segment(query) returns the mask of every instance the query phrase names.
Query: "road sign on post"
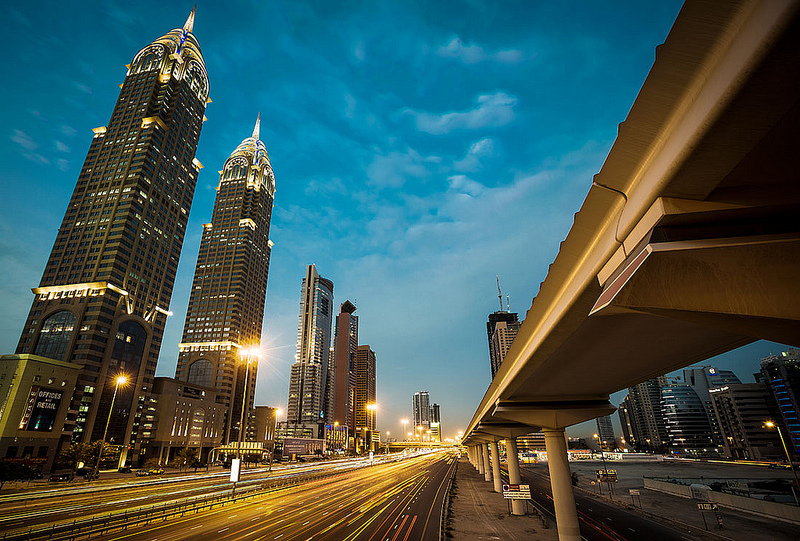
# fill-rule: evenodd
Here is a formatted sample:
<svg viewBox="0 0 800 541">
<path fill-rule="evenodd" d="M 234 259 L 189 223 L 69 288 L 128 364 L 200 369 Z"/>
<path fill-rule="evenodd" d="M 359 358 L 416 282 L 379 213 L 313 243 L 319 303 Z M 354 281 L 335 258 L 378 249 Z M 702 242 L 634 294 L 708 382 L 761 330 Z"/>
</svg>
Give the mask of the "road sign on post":
<svg viewBox="0 0 800 541">
<path fill-rule="evenodd" d="M 235 483 L 239 481 L 240 471 L 240 459 L 234 459 L 231 461 L 230 480 L 231 482 Z"/>
<path fill-rule="evenodd" d="M 506 499 L 531 499 L 530 486 L 526 484 L 505 484 L 502 486 L 503 492 L 503 497 Z"/>
</svg>

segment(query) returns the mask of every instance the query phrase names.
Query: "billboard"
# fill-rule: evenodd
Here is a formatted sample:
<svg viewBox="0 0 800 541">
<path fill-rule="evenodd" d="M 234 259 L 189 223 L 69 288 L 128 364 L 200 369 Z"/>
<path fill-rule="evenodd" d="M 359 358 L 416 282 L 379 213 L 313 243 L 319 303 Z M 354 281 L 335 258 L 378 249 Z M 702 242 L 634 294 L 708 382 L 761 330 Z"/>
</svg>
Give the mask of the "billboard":
<svg viewBox="0 0 800 541">
<path fill-rule="evenodd" d="M 23 415 L 19 425 L 19 429 L 23 430 L 45 432 L 52 432 L 55 420 L 63 395 L 63 390 L 45 388 L 32 385 Z"/>
</svg>

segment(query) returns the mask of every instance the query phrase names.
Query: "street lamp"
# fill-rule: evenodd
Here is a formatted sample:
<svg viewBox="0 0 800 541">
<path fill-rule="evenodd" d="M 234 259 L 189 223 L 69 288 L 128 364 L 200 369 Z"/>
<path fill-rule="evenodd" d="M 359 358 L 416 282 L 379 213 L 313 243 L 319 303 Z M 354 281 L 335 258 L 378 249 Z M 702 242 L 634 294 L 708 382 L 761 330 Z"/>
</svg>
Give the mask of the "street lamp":
<svg viewBox="0 0 800 541">
<path fill-rule="evenodd" d="M 405 418 L 400 421 L 403 426 L 403 431 L 404 435 L 407 431 L 407 428 L 408 420 L 409 419 Z"/>
<path fill-rule="evenodd" d="M 370 440 L 372 437 L 372 433 L 375 429 L 375 412 L 377 409 L 377 404 L 372 403 L 366 405 L 367 412 L 370 412 L 369 422 Z M 369 442 L 369 446 L 370 452 L 372 449 L 372 441 Z"/>
<path fill-rule="evenodd" d="M 107 435 L 107 431 L 110 423 L 110 419 L 113 409 L 115 400 L 119 387 L 125 385 L 129 379 L 124 375 L 120 375 L 115 378 L 115 386 L 106 422 L 100 447 L 98 451 L 98 455 L 95 470 L 95 474 L 98 476 L 102 454 L 105 444 L 105 440 Z"/>
<path fill-rule="evenodd" d="M 247 398 L 249 386 L 249 368 L 252 361 L 258 362 L 258 348 L 242 349 L 240 355 L 245 363 L 245 375 L 244 379 L 242 403 L 239 428 L 238 431 L 236 456 L 237 462 L 237 467 L 241 469 L 241 447 L 243 440 L 243 433 L 245 430 L 245 411 L 247 408 Z M 235 496 L 236 483 L 239 476 L 237 471 L 236 476 L 233 471 L 231 476 L 233 481 L 232 496 Z"/>
<path fill-rule="evenodd" d="M 792 471 L 795 483 L 795 484 L 800 489 L 800 482 L 798 482 L 798 478 L 793 465 L 792 460 L 789 454 L 788 449 L 778 424 L 772 421 L 765 421 L 764 426 L 768 428 L 775 428 L 777 431 L 780 439 L 787 458 L 790 469 Z M 793 495 L 797 504 L 797 497 L 793 489 Z"/>
</svg>

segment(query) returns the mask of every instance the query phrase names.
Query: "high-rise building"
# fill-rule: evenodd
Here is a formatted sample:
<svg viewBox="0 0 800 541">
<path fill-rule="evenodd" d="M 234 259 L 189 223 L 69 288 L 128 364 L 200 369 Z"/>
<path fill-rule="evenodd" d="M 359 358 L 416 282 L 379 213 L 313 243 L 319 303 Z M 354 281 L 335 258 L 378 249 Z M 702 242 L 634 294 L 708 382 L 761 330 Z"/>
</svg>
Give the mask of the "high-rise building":
<svg viewBox="0 0 800 541">
<path fill-rule="evenodd" d="M 269 234 L 275 189 L 275 179 L 265 145 L 260 139 L 260 114 L 252 134 L 241 142 L 225 162 L 220 174 L 211 222 L 204 224 L 176 370 L 176 379 L 217 389 L 216 399 L 226 410 L 222 442 L 238 441 L 243 405 L 247 388 L 246 420 L 252 411 L 257 369 L 255 357 L 243 353 L 260 346 L 271 248 Z"/>
<path fill-rule="evenodd" d="M 348 300 L 341 304 L 339 313 L 336 318 L 334 337 L 334 368 L 332 377 L 334 390 L 333 412 L 329 420 L 352 431 L 354 427 L 354 396 L 356 384 L 356 368 L 358 348 L 358 316 L 354 315 L 356 309 L 355 305 Z"/>
<path fill-rule="evenodd" d="M 518 320 L 518 314 L 507 311 L 498 311 L 490 314 L 487 324 L 487 331 L 489 346 L 491 376 L 494 378 L 520 328 L 521 324 Z"/>
<path fill-rule="evenodd" d="M 667 385 L 666 376 L 660 376 L 628 388 L 627 405 L 627 420 L 633 428 L 629 437 L 629 444 L 638 451 L 661 451 L 666 447 L 667 436 L 661 401 L 661 392 L 662 386 Z"/>
<path fill-rule="evenodd" d="M 611 418 L 610 416 L 597 417 L 596 422 L 599 442 L 602 448 L 606 450 L 613 450 L 616 445 L 616 439 Z"/>
<path fill-rule="evenodd" d="M 747 384 L 732 384 L 709 390 L 713 407 L 722 437 L 723 454 L 728 458 L 757 460 L 783 458 L 783 452 L 778 434 L 775 430 L 765 430 L 764 425 L 765 420 L 776 420 L 780 418 L 777 406 L 767 384 L 763 383 L 751 383 Z"/>
<path fill-rule="evenodd" d="M 420 437 L 420 430 L 423 433 L 430 429 L 430 416 L 431 412 L 430 407 L 430 399 L 428 390 L 414 393 L 412 401 L 413 419 L 414 424 L 413 429 L 415 438 Z"/>
<path fill-rule="evenodd" d="M 668 439 L 668 449 L 671 453 L 692 456 L 710 456 L 718 451 L 716 447 L 708 414 L 702 400 L 692 386 L 678 382 L 664 385 L 661 390 L 664 421 Z"/>
<path fill-rule="evenodd" d="M 17 353 L 29 353 L 82 365 L 67 421 L 59 428 L 64 436 L 62 443 L 101 439 L 108 419 L 107 439 L 117 445 L 124 459 L 129 445 L 138 447 L 145 435 L 138 425 L 147 395 L 151 390 L 174 282 L 200 165 L 195 154 L 208 98 L 209 82 L 198 42 L 193 33 L 194 9 L 183 27 L 168 32 L 140 50 L 131 61 L 108 125 L 94 129 L 94 135 L 45 269 L 17 348 Z M 126 375 L 129 383 L 119 386 L 112 413 L 109 409 L 117 375 Z"/>
<path fill-rule="evenodd" d="M 718 388 L 726 385 L 742 383 L 739 379 L 732 371 L 726 370 L 720 370 L 715 367 L 706 365 L 698 368 L 687 368 L 682 371 L 683 379 L 684 383 L 691 386 L 702 402 L 709 420 L 713 445 L 721 451 L 723 443 L 719 425 L 711 400 L 709 390 L 713 388 Z"/>
<path fill-rule="evenodd" d="M 617 411 L 619 418 L 622 431 L 622 439 L 620 447 L 624 450 L 635 447 L 634 443 L 638 441 L 640 436 L 632 419 L 631 414 L 631 401 L 629 395 L 626 395 L 622 402 L 618 407 Z"/>
<path fill-rule="evenodd" d="M 442 432 L 440 410 L 440 404 L 433 403 L 430 408 L 430 421 L 431 437 L 431 441 L 442 442 Z"/>
<path fill-rule="evenodd" d="M 776 355 L 772 355 L 761 360 L 760 365 L 761 369 L 759 379 L 769 385 L 782 418 L 776 422 L 782 421 L 788 432 L 785 436 L 787 440 L 787 446 L 791 454 L 800 454 L 800 349 L 791 349 Z"/>
<path fill-rule="evenodd" d="M 376 355 L 369 345 L 358 345 L 356 361 L 356 383 L 354 397 L 355 424 L 356 430 L 364 428 L 373 432 L 376 428 Z"/>
<path fill-rule="evenodd" d="M 320 276 L 314 264 L 308 265 L 306 274 L 302 282 L 296 360 L 291 369 L 287 414 L 287 425 L 305 425 L 313 429 L 314 438 L 322 438 L 326 416 L 325 409 L 329 401 L 326 392 L 330 351 L 333 298 L 333 282 Z"/>
</svg>

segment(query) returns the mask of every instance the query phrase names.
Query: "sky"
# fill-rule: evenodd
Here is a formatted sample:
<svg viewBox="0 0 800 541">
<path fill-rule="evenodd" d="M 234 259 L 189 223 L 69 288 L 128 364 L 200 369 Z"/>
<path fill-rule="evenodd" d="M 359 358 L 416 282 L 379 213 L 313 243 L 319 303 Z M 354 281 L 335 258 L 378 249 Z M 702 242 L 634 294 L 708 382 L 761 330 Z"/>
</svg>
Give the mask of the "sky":
<svg viewBox="0 0 800 541">
<path fill-rule="evenodd" d="M 194 29 L 209 72 L 211 98 L 196 155 L 204 165 L 197 184 L 156 375 L 173 377 L 202 227 L 210 219 L 220 167 L 238 144 L 252 133 L 256 117 L 261 112 L 261 135 L 270 155 L 277 186 L 270 236 L 273 242 L 255 404 L 286 408 L 290 366 L 294 362 L 301 280 L 309 263 L 334 282 L 335 305 L 351 299 L 360 317 L 360 343 L 370 345 L 377 355 L 377 429 L 400 435 L 400 419 L 411 417 L 412 393 L 426 389 L 441 408 L 443 436 L 452 437 L 469 422 L 490 382 L 486 319 L 498 307 L 496 274 L 513 310 L 524 317 L 583 200 L 637 94 L 682 4 L 674 0 L 614 2 L 378 1 L 198 2 Z M 32 2 L 0 4 L 1 73 L 0 164 L 4 203 L 0 209 L 0 352 L 13 353 L 56 234 L 93 135 L 90 129 L 107 124 L 128 64 L 137 51 L 186 20 L 192 2 Z M 734 370 L 743 381 L 751 381 L 760 357 L 787 349 L 779 344 L 758 342 L 706 363 Z M 571 435 L 586 436 L 595 431 L 592 421 L 568 430 Z M 622 391 L 611 396 L 615 405 L 625 397 Z"/>
</svg>

